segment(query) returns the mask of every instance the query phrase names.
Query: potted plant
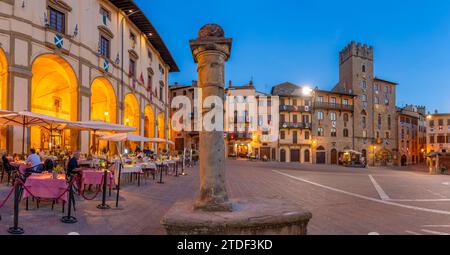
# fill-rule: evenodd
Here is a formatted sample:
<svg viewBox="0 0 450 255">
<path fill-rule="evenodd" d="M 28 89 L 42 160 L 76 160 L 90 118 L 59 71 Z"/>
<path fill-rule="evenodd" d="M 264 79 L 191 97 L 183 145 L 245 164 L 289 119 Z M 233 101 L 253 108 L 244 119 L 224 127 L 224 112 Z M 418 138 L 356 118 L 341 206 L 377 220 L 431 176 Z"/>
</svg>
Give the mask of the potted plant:
<svg viewBox="0 0 450 255">
<path fill-rule="evenodd" d="M 58 175 L 61 174 L 65 173 L 64 172 L 64 170 L 62 166 L 59 165 L 54 168 L 52 173 L 53 179 L 58 179 Z"/>
</svg>

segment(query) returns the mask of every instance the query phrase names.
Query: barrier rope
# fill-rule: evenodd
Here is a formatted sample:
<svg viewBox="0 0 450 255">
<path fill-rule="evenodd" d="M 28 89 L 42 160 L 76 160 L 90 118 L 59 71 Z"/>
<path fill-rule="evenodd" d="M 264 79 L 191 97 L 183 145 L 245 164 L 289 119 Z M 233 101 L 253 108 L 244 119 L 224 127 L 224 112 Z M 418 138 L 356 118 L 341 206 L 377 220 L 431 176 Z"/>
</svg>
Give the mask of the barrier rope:
<svg viewBox="0 0 450 255">
<path fill-rule="evenodd" d="M 59 196 L 53 200 L 59 200 L 69 191 L 73 184 L 75 180 L 73 179 L 69 184 L 67 189 Z M 23 182 L 20 178 L 17 182 L 21 184 L 26 191 L 33 197 L 36 198 L 40 198 L 36 196 L 26 187 L 24 182 Z"/>
<path fill-rule="evenodd" d="M 3 208 L 3 207 L 9 199 L 14 192 L 15 189 L 18 184 L 16 181 L 15 183 L 11 190 L 5 199 L 0 205 L 0 209 Z"/>
<path fill-rule="evenodd" d="M 95 199 L 102 190 L 103 182 L 103 178 L 102 176 L 101 182 L 98 188 L 98 189 L 92 198 L 89 198 L 85 196 L 84 191 L 82 192 L 81 193 L 79 188 L 78 191 L 82 197 L 86 200 L 91 201 Z"/>
</svg>

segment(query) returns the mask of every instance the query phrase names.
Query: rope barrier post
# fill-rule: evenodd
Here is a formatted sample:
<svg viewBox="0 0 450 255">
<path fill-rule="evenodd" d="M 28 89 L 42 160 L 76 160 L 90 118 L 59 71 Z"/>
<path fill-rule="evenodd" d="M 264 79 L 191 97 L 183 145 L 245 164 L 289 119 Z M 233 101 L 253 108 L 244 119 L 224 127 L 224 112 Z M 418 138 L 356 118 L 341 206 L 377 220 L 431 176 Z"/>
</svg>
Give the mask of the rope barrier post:
<svg viewBox="0 0 450 255">
<path fill-rule="evenodd" d="M 8 233 L 16 235 L 20 235 L 25 233 L 24 229 L 18 226 L 19 215 L 19 211 L 20 195 L 22 187 L 21 182 L 20 184 L 17 177 L 15 183 L 14 202 L 14 226 L 9 228 L 8 231 Z"/>
<path fill-rule="evenodd" d="M 107 180 L 108 171 L 109 170 L 105 169 L 103 177 L 103 183 L 102 200 L 102 204 L 98 205 L 97 208 L 103 210 L 110 209 L 110 206 L 106 204 L 106 200 Z"/>
<path fill-rule="evenodd" d="M 175 163 L 175 177 L 179 177 L 178 172 L 179 163 L 177 160 Z"/>
<path fill-rule="evenodd" d="M 122 165 L 123 164 L 119 163 L 118 179 L 118 183 L 116 189 L 117 189 L 116 200 L 116 208 L 120 207 L 119 206 L 119 195 L 120 189 L 121 175 Z"/>
<path fill-rule="evenodd" d="M 72 207 L 72 201 L 74 200 L 73 189 L 73 181 L 72 181 L 74 177 L 72 176 L 70 181 L 69 183 L 68 202 L 68 212 L 67 216 L 63 216 L 61 219 L 61 222 L 68 224 L 72 224 L 77 223 L 77 219 L 73 216 L 71 215 Z"/>
<path fill-rule="evenodd" d="M 163 179 L 163 168 L 164 166 L 162 162 L 159 166 L 158 164 L 158 168 L 160 169 L 160 180 L 156 183 L 160 184 L 164 184 Z"/>
</svg>

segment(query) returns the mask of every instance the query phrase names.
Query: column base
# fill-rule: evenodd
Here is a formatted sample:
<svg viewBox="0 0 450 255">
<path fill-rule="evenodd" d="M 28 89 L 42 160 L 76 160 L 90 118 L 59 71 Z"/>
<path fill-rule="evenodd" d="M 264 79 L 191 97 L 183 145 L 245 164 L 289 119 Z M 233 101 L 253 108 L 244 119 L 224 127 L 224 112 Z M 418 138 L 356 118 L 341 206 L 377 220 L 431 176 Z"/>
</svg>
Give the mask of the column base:
<svg viewBox="0 0 450 255">
<path fill-rule="evenodd" d="M 161 224 L 165 227 L 167 234 L 172 235 L 307 235 L 307 225 L 312 217 L 312 214 L 301 207 L 292 203 L 278 200 L 262 199 L 234 200 L 231 201 L 233 209 L 231 212 L 211 212 L 194 209 L 194 203 L 192 200 L 180 201 L 176 203 L 161 220 Z"/>
</svg>

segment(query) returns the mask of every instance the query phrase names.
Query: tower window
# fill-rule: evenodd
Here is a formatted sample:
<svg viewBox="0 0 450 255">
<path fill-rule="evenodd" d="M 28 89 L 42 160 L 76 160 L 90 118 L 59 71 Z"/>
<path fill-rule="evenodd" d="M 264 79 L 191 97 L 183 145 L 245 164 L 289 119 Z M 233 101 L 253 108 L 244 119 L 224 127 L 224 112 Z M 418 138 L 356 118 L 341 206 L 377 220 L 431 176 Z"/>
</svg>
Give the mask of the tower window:
<svg viewBox="0 0 450 255">
<path fill-rule="evenodd" d="M 362 72 L 365 73 L 366 71 L 366 66 L 364 65 L 362 65 Z"/>
</svg>

